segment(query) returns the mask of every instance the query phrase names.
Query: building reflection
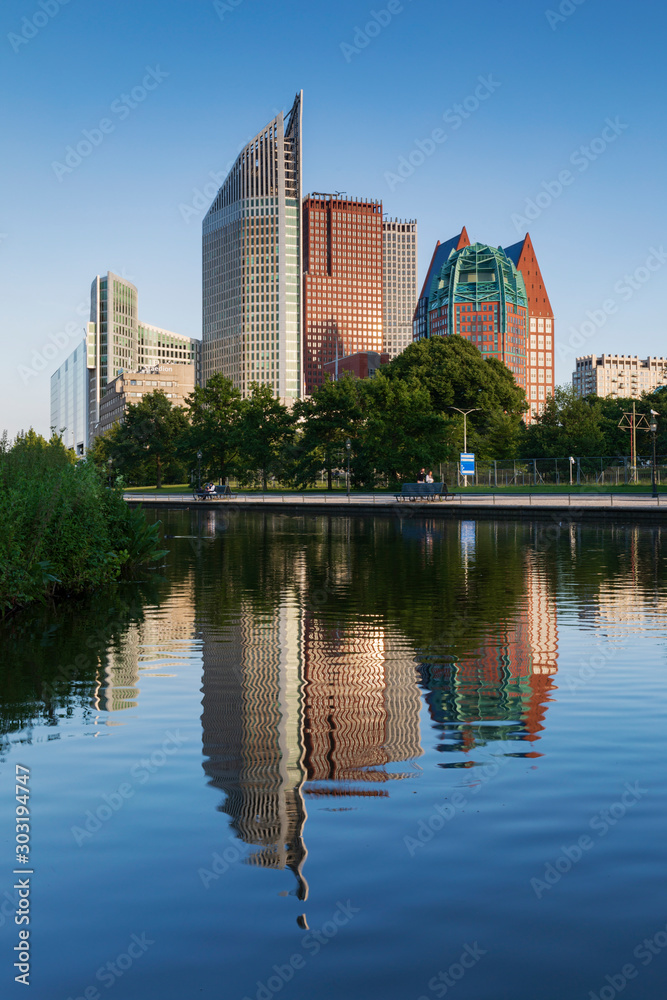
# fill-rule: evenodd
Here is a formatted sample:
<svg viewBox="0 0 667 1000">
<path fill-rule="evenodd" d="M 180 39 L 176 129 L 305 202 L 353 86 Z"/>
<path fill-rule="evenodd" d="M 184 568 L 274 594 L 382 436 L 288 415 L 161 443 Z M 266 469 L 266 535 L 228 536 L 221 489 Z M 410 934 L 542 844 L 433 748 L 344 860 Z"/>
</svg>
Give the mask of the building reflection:
<svg viewBox="0 0 667 1000">
<path fill-rule="evenodd" d="M 404 645 L 393 643 L 376 623 L 345 628 L 326 625 L 302 610 L 301 592 L 285 592 L 279 608 L 265 615 L 249 606 L 242 609 L 235 620 L 214 634 L 203 634 L 203 688 L 202 717 L 204 769 L 212 785 L 226 794 L 219 808 L 230 816 L 232 829 L 243 842 L 257 849 L 247 857 L 250 864 L 293 871 L 297 882 L 296 896 L 307 899 L 308 887 L 305 876 L 307 800 L 333 796 L 388 795 L 382 786 L 412 774 L 412 770 L 392 770 L 389 765 L 413 760 L 421 755 L 419 724 L 420 701 L 414 656 L 410 657 Z"/>
<path fill-rule="evenodd" d="M 491 625 L 486 631 L 478 648 L 471 653 L 456 655 L 455 651 L 442 655 L 433 654 L 420 663 L 420 673 L 432 719 L 441 727 L 443 740 L 438 748 L 444 752 L 468 751 L 476 746 L 496 740 L 519 740 L 533 743 L 539 739 L 557 668 L 558 650 L 558 626 L 555 594 L 548 578 L 545 562 L 530 548 L 524 556 L 524 599 L 512 616 Z M 461 522 L 461 559 L 466 570 L 474 555 L 474 531 L 468 522 Z"/>
</svg>

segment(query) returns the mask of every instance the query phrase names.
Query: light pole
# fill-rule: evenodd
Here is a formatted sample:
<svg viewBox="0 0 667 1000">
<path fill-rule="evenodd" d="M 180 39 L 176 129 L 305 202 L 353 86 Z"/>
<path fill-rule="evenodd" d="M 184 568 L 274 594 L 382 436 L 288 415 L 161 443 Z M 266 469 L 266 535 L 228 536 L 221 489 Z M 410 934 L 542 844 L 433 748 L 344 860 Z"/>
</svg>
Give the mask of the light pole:
<svg viewBox="0 0 667 1000">
<path fill-rule="evenodd" d="M 658 427 L 657 420 L 658 415 L 656 411 L 651 410 L 651 420 L 649 426 L 649 428 L 652 434 L 653 454 L 652 465 L 652 497 L 657 499 L 658 497 L 656 477 L 656 435 Z"/>
<path fill-rule="evenodd" d="M 350 494 L 350 463 L 351 441 L 349 437 L 346 440 L 345 445 L 347 453 L 347 496 L 349 500 Z"/>
<path fill-rule="evenodd" d="M 198 466 L 198 489 L 201 490 L 201 466 L 202 452 L 200 448 L 197 452 Z"/>
<path fill-rule="evenodd" d="M 449 407 L 464 415 L 463 416 L 464 422 L 464 433 L 463 450 L 464 454 L 467 454 L 467 415 L 472 412 L 475 412 L 482 408 L 470 408 L 466 410 L 453 406 Z M 464 474 L 464 487 L 467 487 L 467 475 Z"/>
</svg>

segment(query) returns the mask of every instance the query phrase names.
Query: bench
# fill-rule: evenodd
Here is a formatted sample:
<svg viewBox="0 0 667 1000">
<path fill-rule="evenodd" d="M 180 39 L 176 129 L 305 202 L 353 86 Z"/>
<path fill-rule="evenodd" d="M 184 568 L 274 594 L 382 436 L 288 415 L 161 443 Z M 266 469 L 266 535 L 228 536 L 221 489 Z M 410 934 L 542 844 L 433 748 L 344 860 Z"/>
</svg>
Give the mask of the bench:
<svg viewBox="0 0 667 1000">
<path fill-rule="evenodd" d="M 406 500 L 413 501 L 419 499 L 424 499 L 428 501 L 440 501 L 443 499 L 452 499 L 455 494 L 448 491 L 446 483 L 408 483 L 402 485 L 401 494 L 395 495 L 397 501 Z"/>
<path fill-rule="evenodd" d="M 206 490 L 195 489 L 193 492 L 193 499 L 197 501 L 205 501 L 218 500 L 226 498 L 230 498 L 234 496 L 231 491 L 230 487 L 227 485 L 222 486 L 216 486 L 214 492 Z"/>
</svg>

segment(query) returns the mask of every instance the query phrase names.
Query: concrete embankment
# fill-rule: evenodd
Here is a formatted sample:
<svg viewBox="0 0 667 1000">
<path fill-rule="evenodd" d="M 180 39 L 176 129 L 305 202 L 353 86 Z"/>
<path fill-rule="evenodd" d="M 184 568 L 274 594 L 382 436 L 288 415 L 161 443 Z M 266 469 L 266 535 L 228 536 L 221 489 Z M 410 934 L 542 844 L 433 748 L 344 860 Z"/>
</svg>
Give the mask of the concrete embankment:
<svg viewBox="0 0 667 1000">
<path fill-rule="evenodd" d="M 453 499 L 444 501 L 397 501 L 393 495 L 373 494 L 352 494 L 349 498 L 335 494 L 266 494 L 238 493 L 229 498 L 200 501 L 193 498 L 192 494 L 144 494 L 136 492 L 124 494 L 130 505 L 153 509 L 193 509 L 211 511 L 261 511 L 286 514 L 344 516 L 392 516 L 400 519 L 430 517 L 441 519 L 480 519 L 547 520 L 553 522 L 590 522 L 605 523 L 623 521 L 638 523 L 667 524 L 667 497 L 653 499 L 650 494 L 621 495 L 617 494 L 456 494 Z"/>
</svg>

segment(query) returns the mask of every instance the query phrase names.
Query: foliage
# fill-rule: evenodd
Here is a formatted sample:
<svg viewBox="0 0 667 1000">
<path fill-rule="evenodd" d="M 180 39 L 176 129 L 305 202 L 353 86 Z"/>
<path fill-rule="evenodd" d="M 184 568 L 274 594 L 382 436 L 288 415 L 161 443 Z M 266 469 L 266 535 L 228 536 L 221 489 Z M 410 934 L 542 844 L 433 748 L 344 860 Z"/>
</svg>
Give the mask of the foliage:
<svg viewBox="0 0 667 1000">
<path fill-rule="evenodd" d="M 4 512 L 0 527 L 0 613 L 58 594 L 80 595 L 136 571 L 139 566 L 161 557 L 165 553 L 158 548 L 158 530 L 140 525 L 143 514 L 130 511 L 119 491 L 106 488 L 92 461 L 80 461 L 74 464 L 73 456 L 57 437 L 48 442 L 31 433 L 19 437 L 11 449 L 5 443 L 0 455 L 0 503 Z"/>
<path fill-rule="evenodd" d="M 238 434 L 241 394 L 231 381 L 219 372 L 210 377 L 205 387 L 197 386 L 187 400 L 189 424 L 182 435 L 178 447 L 180 455 L 184 457 L 189 467 L 194 468 L 197 463 L 197 451 L 202 452 L 201 473 L 206 479 L 219 478 L 223 480 L 236 470 L 238 451 Z"/>
<path fill-rule="evenodd" d="M 108 446 L 108 452 L 117 470 L 129 479 L 142 477 L 147 467 L 153 467 L 156 488 L 161 488 L 165 471 L 168 479 L 182 480 L 185 471 L 177 464 L 178 446 L 188 430 L 188 423 L 184 410 L 174 406 L 161 389 L 145 395 L 138 403 L 128 405 L 122 424 L 118 425 Z"/>
<path fill-rule="evenodd" d="M 296 447 L 292 456 L 294 481 L 297 486 L 302 487 L 314 481 L 322 468 L 327 473 L 327 489 L 332 490 L 333 470 L 342 465 L 346 439 L 357 437 L 363 417 L 361 381 L 348 374 L 336 381 L 328 380 L 318 387 L 310 398 L 299 400 L 294 407 L 294 414 L 300 426 Z"/>
<path fill-rule="evenodd" d="M 287 447 L 293 438 L 295 418 L 284 405 L 276 398 L 269 387 L 252 382 L 249 396 L 240 403 L 236 439 L 238 443 L 239 465 L 246 472 L 241 475 L 242 481 L 247 478 L 247 470 L 261 470 L 263 490 L 267 489 L 268 476 L 279 476 L 283 468 L 283 457 Z"/>
</svg>

